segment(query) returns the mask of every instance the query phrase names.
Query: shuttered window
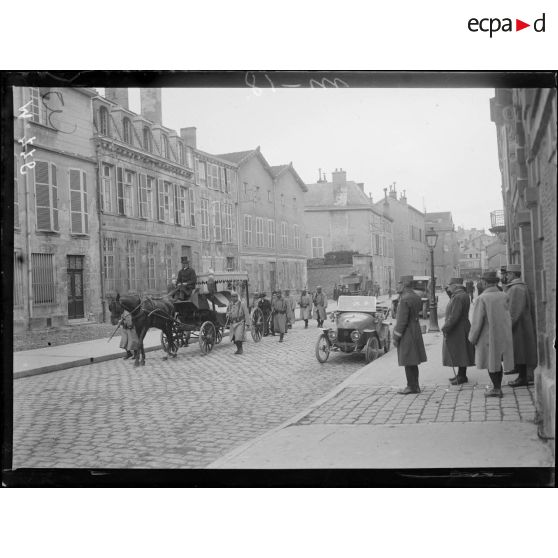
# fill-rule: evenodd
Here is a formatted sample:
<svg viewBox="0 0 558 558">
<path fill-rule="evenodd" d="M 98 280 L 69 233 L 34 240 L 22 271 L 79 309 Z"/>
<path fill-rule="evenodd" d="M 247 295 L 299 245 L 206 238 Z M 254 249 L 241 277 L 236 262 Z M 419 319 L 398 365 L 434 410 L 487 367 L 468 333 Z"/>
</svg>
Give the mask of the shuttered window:
<svg viewBox="0 0 558 558">
<path fill-rule="evenodd" d="M 23 306 L 23 287 L 24 283 L 23 268 L 23 256 L 21 252 L 16 250 L 14 251 L 13 282 L 13 303 L 15 307 Z"/>
<path fill-rule="evenodd" d="M 130 144 L 132 143 L 132 132 L 131 123 L 129 118 L 125 117 L 123 120 L 123 141 Z"/>
<path fill-rule="evenodd" d="M 263 247 L 264 245 L 264 223 L 263 218 L 259 217 L 256 217 L 256 243 L 257 247 Z"/>
<path fill-rule="evenodd" d="M 117 167 L 117 207 L 119 215 L 125 215 L 125 196 L 124 191 L 123 170 L 121 167 Z"/>
<path fill-rule="evenodd" d="M 71 226 L 71 232 L 74 234 L 88 234 L 87 188 L 85 171 L 77 169 L 70 169 L 69 174 L 70 196 Z"/>
<path fill-rule="evenodd" d="M 189 216 L 190 226 L 195 227 L 196 223 L 195 216 L 195 197 L 193 188 L 189 188 L 188 190 L 189 210 Z"/>
<path fill-rule="evenodd" d="M 221 205 L 218 201 L 213 203 L 213 221 L 214 241 L 222 241 L 222 233 L 221 210 Z"/>
<path fill-rule="evenodd" d="M 172 212 L 171 207 L 171 183 L 158 179 L 158 220 L 161 221 L 171 223 L 171 216 Z"/>
<path fill-rule="evenodd" d="M 281 244 L 282 248 L 288 248 L 287 222 L 281 222 Z"/>
<path fill-rule="evenodd" d="M 210 241 L 209 215 L 209 201 L 203 197 L 201 200 L 201 223 L 202 241 Z"/>
<path fill-rule="evenodd" d="M 116 239 L 107 237 L 103 237 L 103 272 L 106 292 L 111 292 L 116 291 L 116 278 L 115 273 L 116 267 L 115 263 L 116 257 Z"/>
<path fill-rule="evenodd" d="M 187 207 L 187 189 L 179 185 L 175 185 L 175 223 L 183 226 L 187 226 L 188 222 Z"/>
<path fill-rule="evenodd" d="M 59 231 L 58 214 L 58 193 L 56 167 L 54 164 L 43 161 L 36 161 L 34 172 L 37 230 L 46 231 Z"/>
<path fill-rule="evenodd" d="M 35 305 L 46 304 L 51 304 L 56 302 L 55 274 L 54 273 L 54 255 L 45 253 L 32 253 L 32 284 L 34 303 Z"/>
<path fill-rule="evenodd" d="M 31 105 L 32 121 L 40 124 L 47 125 L 47 112 L 46 107 L 43 101 L 43 96 L 47 96 L 49 92 L 49 88 L 42 88 L 30 87 L 29 89 L 31 101 L 32 101 Z"/>
<path fill-rule="evenodd" d="M 104 164 L 102 167 L 102 175 L 101 198 L 101 208 L 103 212 L 110 213 L 114 213 L 113 200 L 113 195 L 112 168 L 108 165 Z"/>
<path fill-rule="evenodd" d="M 312 258 L 323 258 L 324 254 L 323 238 L 321 237 L 314 237 L 311 239 L 312 253 Z"/>
<path fill-rule="evenodd" d="M 274 248 L 275 246 L 275 224 L 274 220 L 268 219 L 268 247 L 270 248 Z"/>
<path fill-rule="evenodd" d="M 14 158 L 14 228 L 20 228 L 19 209 L 19 182 L 18 180 L 19 176 L 18 159 L 17 154 Z"/>
<path fill-rule="evenodd" d="M 294 225 L 293 230 L 294 244 L 294 248 L 299 249 L 300 249 L 300 232 L 299 227 L 298 225 Z"/>
<path fill-rule="evenodd" d="M 157 243 L 147 242 L 147 265 L 148 263 L 147 285 L 149 289 L 156 289 L 156 271 L 155 273 L 156 264 Z"/>
<path fill-rule="evenodd" d="M 138 272 L 138 257 L 139 241 L 129 240 L 127 242 L 127 274 L 128 290 L 137 290 L 138 286 L 138 280 L 137 282 Z"/>
<path fill-rule="evenodd" d="M 207 184 L 209 188 L 219 190 L 219 168 L 217 165 L 207 162 Z"/>
<path fill-rule="evenodd" d="M 221 191 L 225 192 L 226 190 L 226 170 L 224 167 L 220 167 L 220 187 Z"/>
<path fill-rule="evenodd" d="M 232 205 L 227 203 L 224 206 L 224 243 L 232 243 Z"/>
<path fill-rule="evenodd" d="M 252 243 L 252 216 L 250 215 L 244 215 L 244 245 L 249 247 Z"/>
</svg>

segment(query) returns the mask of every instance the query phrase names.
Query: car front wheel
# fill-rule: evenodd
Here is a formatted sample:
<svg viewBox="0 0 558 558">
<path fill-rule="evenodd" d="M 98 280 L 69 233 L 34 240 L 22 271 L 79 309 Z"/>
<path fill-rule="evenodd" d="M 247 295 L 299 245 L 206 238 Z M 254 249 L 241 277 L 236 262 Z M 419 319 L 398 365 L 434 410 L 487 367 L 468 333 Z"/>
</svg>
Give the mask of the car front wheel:
<svg viewBox="0 0 558 558">
<path fill-rule="evenodd" d="M 316 357 L 319 362 L 323 364 L 327 361 L 330 353 L 330 346 L 329 341 L 326 335 L 322 334 L 318 339 L 315 350 Z"/>
<path fill-rule="evenodd" d="M 365 359 L 368 364 L 377 358 L 378 358 L 380 351 L 380 346 L 377 336 L 371 336 L 368 340 L 365 347 Z"/>
</svg>

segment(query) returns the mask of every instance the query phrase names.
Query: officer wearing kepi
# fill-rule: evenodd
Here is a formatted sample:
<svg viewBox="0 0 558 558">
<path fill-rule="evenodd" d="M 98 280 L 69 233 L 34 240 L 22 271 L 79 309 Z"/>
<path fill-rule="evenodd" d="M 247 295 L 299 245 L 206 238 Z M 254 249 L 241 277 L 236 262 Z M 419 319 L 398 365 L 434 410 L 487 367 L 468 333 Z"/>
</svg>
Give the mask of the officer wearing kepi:
<svg viewBox="0 0 558 558">
<path fill-rule="evenodd" d="M 393 335 L 393 341 L 397 349 L 399 366 L 404 366 L 408 386 L 397 392 L 404 395 L 420 393 L 419 380 L 419 364 L 427 360 L 419 319 L 422 306 L 421 298 L 417 295 L 411 287 L 413 278 L 409 276 L 402 276 L 397 289 L 400 294 L 397 312 L 397 319 Z"/>
<path fill-rule="evenodd" d="M 178 300 L 187 300 L 190 296 L 196 285 L 197 277 L 195 270 L 190 267 L 188 258 L 184 255 L 181 259 L 182 267 L 177 276 L 177 296 Z"/>
<path fill-rule="evenodd" d="M 442 349 L 442 358 L 444 366 L 458 367 L 458 375 L 449 379 L 452 385 L 459 385 L 468 382 L 466 371 L 467 367 L 475 365 L 475 355 L 474 346 L 469 342 L 468 337 L 471 327 L 468 315 L 471 302 L 469 295 L 463 288 L 463 278 L 451 278 L 448 287 L 450 300 L 446 307 L 445 316 L 445 322 L 441 330 L 444 335 Z"/>
</svg>

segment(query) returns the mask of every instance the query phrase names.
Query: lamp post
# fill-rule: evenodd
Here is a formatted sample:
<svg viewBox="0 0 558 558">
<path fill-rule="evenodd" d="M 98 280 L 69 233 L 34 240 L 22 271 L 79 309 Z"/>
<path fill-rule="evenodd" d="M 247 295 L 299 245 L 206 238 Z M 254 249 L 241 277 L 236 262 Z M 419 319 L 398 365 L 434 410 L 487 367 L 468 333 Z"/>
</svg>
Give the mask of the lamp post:
<svg viewBox="0 0 558 558">
<path fill-rule="evenodd" d="M 438 235 L 432 226 L 425 234 L 428 247 L 430 248 L 431 260 L 431 296 L 430 301 L 429 324 L 428 332 L 439 332 L 437 312 L 437 307 L 435 293 L 435 280 L 436 282 L 434 264 L 434 249 L 437 243 Z"/>
</svg>

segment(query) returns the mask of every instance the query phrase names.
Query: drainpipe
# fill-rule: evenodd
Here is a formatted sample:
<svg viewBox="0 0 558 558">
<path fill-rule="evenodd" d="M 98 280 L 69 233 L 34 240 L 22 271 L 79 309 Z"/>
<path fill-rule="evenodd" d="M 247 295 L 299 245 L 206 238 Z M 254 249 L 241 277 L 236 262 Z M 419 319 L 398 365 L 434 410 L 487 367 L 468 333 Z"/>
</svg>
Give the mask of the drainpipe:
<svg viewBox="0 0 558 558">
<path fill-rule="evenodd" d="M 105 284 L 104 281 L 104 253 L 103 248 L 102 225 L 102 216 L 100 198 L 101 200 L 101 190 L 102 184 L 101 169 L 100 154 L 99 156 L 100 147 L 98 143 L 96 146 L 96 164 L 97 170 L 96 174 L 97 190 L 97 212 L 99 227 L 99 233 L 100 276 L 100 282 L 101 292 L 100 292 L 102 312 L 102 320 L 104 324 L 106 320 Z"/>
<path fill-rule="evenodd" d="M 34 301 L 32 281 L 32 277 L 33 269 L 31 251 L 31 218 L 30 214 L 31 200 L 28 177 L 29 170 L 24 174 L 25 198 L 26 230 L 25 239 L 26 239 L 27 265 L 28 274 L 27 286 L 28 320 L 27 329 L 31 328 L 30 320 L 33 318 L 33 307 Z M 26 135 L 29 128 L 26 119 L 24 119 L 23 126 L 23 137 L 26 138 Z M 27 145 L 25 145 L 23 153 L 27 153 Z"/>
</svg>

